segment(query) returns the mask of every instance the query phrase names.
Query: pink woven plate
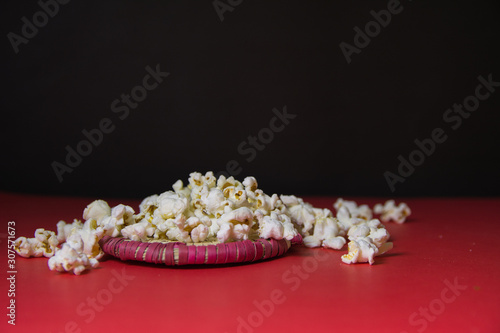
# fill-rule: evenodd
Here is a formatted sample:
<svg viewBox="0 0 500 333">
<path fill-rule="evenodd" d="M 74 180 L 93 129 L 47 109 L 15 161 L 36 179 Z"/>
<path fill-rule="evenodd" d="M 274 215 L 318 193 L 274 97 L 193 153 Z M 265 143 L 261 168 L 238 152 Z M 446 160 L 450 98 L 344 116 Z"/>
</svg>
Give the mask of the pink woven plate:
<svg viewBox="0 0 500 333">
<path fill-rule="evenodd" d="M 291 246 L 292 242 L 284 239 L 280 240 L 267 239 L 248 240 L 228 243 L 208 244 L 187 244 L 180 242 L 147 242 L 133 241 L 123 238 L 117 238 L 105 236 L 99 242 L 99 243 L 104 252 L 122 260 L 133 260 L 172 266 L 177 265 L 208 264 L 225 264 L 230 263 L 253 262 L 283 255 Z"/>
</svg>

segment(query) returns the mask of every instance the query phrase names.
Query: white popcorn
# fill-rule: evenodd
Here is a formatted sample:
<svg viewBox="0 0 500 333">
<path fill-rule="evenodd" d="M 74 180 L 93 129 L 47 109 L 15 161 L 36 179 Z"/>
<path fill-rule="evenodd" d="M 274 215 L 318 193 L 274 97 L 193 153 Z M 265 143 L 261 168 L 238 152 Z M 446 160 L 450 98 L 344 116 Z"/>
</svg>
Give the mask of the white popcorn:
<svg viewBox="0 0 500 333">
<path fill-rule="evenodd" d="M 372 213 L 370 209 L 366 205 L 358 206 L 354 201 L 346 201 L 339 199 L 334 205 L 337 210 L 337 216 L 335 219 L 330 210 L 317 208 L 305 203 L 301 199 L 294 196 L 281 196 L 281 200 L 287 208 L 286 211 L 292 218 L 298 227 L 304 225 L 300 232 L 303 237 L 303 242 L 306 247 L 323 247 L 337 249 L 341 249 L 346 243 L 345 235 L 350 239 L 349 247 L 349 253 L 343 257 L 343 261 L 348 263 L 363 262 L 368 262 L 373 263 L 374 257 L 392 248 L 392 243 L 387 243 L 390 236 L 379 220 L 371 219 Z M 350 213 L 354 211 L 354 216 Z"/>
<path fill-rule="evenodd" d="M 259 227 L 258 231 L 260 237 L 265 239 L 269 238 L 280 239 L 286 238 L 284 239 L 290 240 L 297 236 L 297 232 L 293 226 L 291 219 L 287 215 L 283 214 L 277 210 L 272 212 L 271 212 L 270 216 L 263 216 L 259 211 Z"/>
<path fill-rule="evenodd" d="M 236 186 L 240 183 L 239 182 L 235 180 L 233 176 L 231 176 L 227 178 L 223 175 L 221 175 L 217 181 L 215 186 L 221 190 L 224 190 L 226 187 L 231 186 Z"/>
<path fill-rule="evenodd" d="M 257 190 L 258 186 L 257 180 L 253 177 L 246 177 L 242 183 L 245 188 L 246 191 L 249 192 L 253 192 Z"/>
<path fill-rule="evenodd" d="M 74 219 L 73 223 L 68 224 L 64 221 L 59 221 L 56 226 L 57 228 L 57 238 L 59 243 L 61 244 L 65 242 L 68 236 L 72 233 L 73 229 L 80 229 L 83 227 L 83 223 L 80 220 Z"/>
<path fill-rule="evenodd" d="M 93 219 L 89 219 L 84 223 L 82 228 L 74 228 L 66 240 L 67 245 L 68 244 L 79 253 L 85 254 L 87 257 L 91 258 L 100 259 L 104 254 L 100 247 L 98 243 L 100 239 L 104 236 L 104 229 L 98 226 L 97 221 Z"/>
<path fill-rule="evenodd" d="M 192 241 L 188 231 L 184 230 L 180 230 L 179 228 L 175 228 L 173 229 L 169 229 L 166 233 L 167 238 L 171 240 L 181 241 L 182 242 L 187 243 L 191 243 Z"/>
<path fill-rule="evenodd" d="M 173 224 L 171 228 L 166 232 L 166 236 L 171 240 L 177 240 L 183 242 L 188 243 L 192 242 L 192 240 L 189 233 L 189 229 L 185 228 L 187 227 L 186 218 L 185 216 L 181 214 L 171 221 Z"/>
<path fill-rule="evenodd" d="M 199 224 L 191 230 L 191 238 L 194 243 L 201 242 L 205 241 L 206 240 L 209 233 L 209 229 L 206 225 L 202 224 Z"/>
<path fill-rule="evenodd" d="M 277 194 L 272 194 L 274 195 L 270 196 L 262 192 L 262 190 L 257 190 L 253 193 L 255 194 L 255 199 L 257 202 L 257 208 L 263 211 L 267 214 L 277 209 L 281 206 L 283 206 L 282 202 Z M 285 209 L 285 207 L 282 208 Z"/>
<path fill-rule="evenodd" d="M 221 242 L 226 242 L 229 240 L 244 240 L 248 239 L 248 235 L 252 224 L 254 215 L 250 208 L 244 207 L 240 207 L 240 208 L 230 211 L 221 216 L 217 221 L 220 227 L 219 231 L 217 233 L 217 239 Z"/>
<path fill-rule="evenodd" d="M 338 212 L 341 207 L 346 207 L 352 217 L 365 219 L 366 220 L 371 220 L 373 215 L 371 210 L 368 205 L 360 205 L 359 207 L 355 201 L 351 201 L 343 200 L 342 198 L 338 198 L 336 202 L 334 203 L 334 207 Z"/>
<path fill-rule="evenodd" d="M 57 233 L 38 228 L 34 238 L 27 239 L 22 236 L 15 241 L 15 249 L 22 257 L 41 256 L 51 257 L 48 264 L 51 270 L 70 271 L 77 275 L 87 269 L 96 267 L 103 254 L 98 242 L 104 235 L 127 238 L 136 241 L 167 240 L 188 243 L 239 241 L 258 238 L 291 240 L 300 234 L 306 247 L 322 247 L 340 250 L 349 238 L 348 253 L 341 258 L 344 263 L 368 262 L 373 265 L 374 257 L 392 249 L 392 243 L 388 242 L 390 235 L 380 221 L 372 218 L 372 212 L 366 204 L 358 206 L 356 202 L 339 199 L 334 204 L 337 213 L 335 218 L 329 209 L 316 208 L 293 195 L 268 195 L 258 188 L 257 180 L 253 177 L 246 177 L 242 183 L 231 177 L 220 176 L 217 180 L 212 172 L 202 173 L 194 172 L 189 175 L 189 184 L 185 187 L 181 179 L 173 184 L 172 190 L 146 197 L 140 204 L 138 215 L 130 206 L 120 205 L 111 208 L 104 200 L 96 200 L 87 206 L 83 213 L 85 224 L 77 220 L 70 224 L 60 220 L 57 224 Z M 392 220 L 402 223 L 411 212 L 405 203 L 396 207 L 393 201 L 387 201 L 385 205 L 376 205 L 374 209 L 383 221 Z"/>
<path fill-rule="evenodd" d="M 293 195 L 281 195 L 280 198 L 284 205 L 289 206 L 294 206 L 304 202 L 303 201 L 303 200 Z"/>
<path fill-rule="evenodd" d="M 97 221 L 98 223 L 100 222 L 106 217 L 111 215 L 111 209 L 106 201 L 100 200 L 96 200 L 91 203 L 84 209 L 83 216 L 84 220 L 93 219 Z"/>
<path fill-rule="evenodd" d="M 240 207 L 240 208 L 233 210 L 230 211 L 226 213 L 218 220 L 217 221 L 219 225 L 221 225 L 225 223 L 242 224 L 242 223 L 247 224 L 251 224 L 254 216 L 252 210 L 246 207 Z"/>
<path fill-rule="evenodd" d="M 188 180 L 189 182 L 189 186 L 191 189 L 191 196 L 194 192 L 198 191 L 196 190 L 205 186 L 209 188 L 215 187 L 218 180 L 214 177 L 213 172 L 208 171 L 205 175 L 203 175 L 198 172 L 194 172 L 190 174 L 190 176 Z"/>
<path fill-rule="evenodd" d="M 315 219 L 314 230 L 313 235 L 308 236 L 304 237 L 303 241 L 306 247 L 317 247 L 321 246 L 329 248 L 340 249 L 344 246 L 346 242 L 345 238 L 339 235 L 340 231 L 337 221 L 333 217 L 331 211 L 327 209 L 314 208 L 313 211 L 315 215 Z"/>
<path fill-rule="evenodd" d="M 322 241 L 322 240 L 312 235 L 308 236 L 305 236 L 303 239 L 303 243 L 306 247 L 311 248 L 321 247 L 323 242 Z"/>
<path fill-rule="evenodd" d="M 96 258 L 89 258 L 84 254 L 79 252 L 73 248 L 67 243 L 65 243 L 60 250 L 57 251 L 55 255 L 48 260 L 49 269 L 61 272 L 65 271 L 68 272 L 72 272 L 76 275 L 80 275 L 83 271 L 90 268 L 94 268 L 98 267 L 99 263 Z"/>
<path fill-rule="evenodd" d="M 279 219 L 282 223 L 284 229 L 283 236 L 284 239 L 291 240 L 300 234 L 299 233 L 295 228 L 289 216 L 283 213 L 279 213 L 280 219 Z"/>
<path fill-rule="evenodd" d="M 388 232 L 378 219 L 374 219 L 351 227 L 348 232 L 348 236 L 349 240 L 354 240 L 366 237 L 370 237 L 376 246 L 379 247 L 386 242 L 387 242 L 390 237 Z"/>
<path fill-rule="evenodd" d="M 339 234 L 343 236 L 347 234 L 350 229 L 355 225 L 361 224 L 365 222 L 366 220 L 360 218 L 352 217 L 349 211 L 346 206 L 341 206 L 337 212 L 337 215 L 336 215 L 338 223 L 340 230 Z"/>
<path fill-rule="evenodd" d="M 14 242 L 14 249 L 20 256 L 28 258 L 31 257 L 39 257 L 43 256 L 48 257 L 52 257 L 55 253 L 57 247 L 59 243 L 55 234 L 53 231 L 49 231 L 42 228 L 38 228 L 35 232 L 34 238 L 18 237 Z"/>
<path fill-rule="evenodd" d="M 188 198 L 183 197 L 176 193 L 171 191 L 168 191 L 161 194 L 158 198 L 158 209 L 161 215 L 165 219 L 174 218 L 183 213 L 187 209 L 188 205 Z"/>
<path fill-rule="evenodd" d="M 326 248 L 330 248 L 338 250 L 342 249 L 346 242 L 345 238 L 340 236 L 336 236 L 338 237 L 335 237 L 323 240 L 322 245 L 322 246 Z"/>
<path fill-rule="evenodd" d="M 219 217 L 224 213 L 224 207 L 230 204 L 226 200 L 225 196 L 221 190 L 216 188 L 212 188 L 207 195 L 203 196 L 201 199 L 203 206 L 206 212 L 214 216 Z"/>
<path fill-rule="evenodd" d="M 135 223 L 134 215 L 134 210 L 129 206 L 121 204 L 116 206 L 111 209 L 111 215 L 104 218 L 100 221 L 98 225 L 103 228 L 105 234 L 112 237 L 116 237 L 120 235 L 120 231 L 125 225 L 129 225 Z"/>
<path fill-rule="evenodd" d="M 248 239 L 248 235 L 250 231 L 250 227 L 245 224 L 233 224 L 227 223 L 222 225 L 217 233 L 217 239 L 221 242 L 235 241 L 246 240 Z"/>
<path fill-rule="evenodd" d="M 406 203 L 400 203 L 397 207 L 394 200 L 387 200 L 384 205 L 380 204 L 376 204 L 374 207 L 374 212 L 377 214 L 381 214 L 380 218 L 383 222 L 394 221 L 400 224 L 405 222 L 407 217 L 411 214 L 411 210 Z"/>
<path fill-rule="evenodd" d="M 371 266 L 374 262 L 374 258 L 378 253 L 379 251 L 377 247 L 370 238 L 364 237 L 359 238 L 348 243 L 348 254 L 342 255 L 341 260 L 345 263 L 350 264 L 360 262 L 369 262 Z"/>
<path fill-rule="evenodd" d="M 125 237 L 134 241 L 147 241 L 149 237 L 153 236 L 155 232 L 155 229 L 151 223 L 144 219 L 143 221 L 133 224 L 127 226 L 121 229 L 121 233 L 123 237 Z"/>
<path fill-rule="evenodd" d="M 230 206 L 234 209 L 240 208 L 241 207 L 248 206 L 248 201 L 247 194 L 243 187 L 242 187 L 229 186 L 224 189 L 223 193 L 224 197 L 228 200 Z"/>
<path fill-rule="evenodd" d="M 291 218 L 292 222 L 299 227 L 303 227 L 298 231 L 304 236 L 308 236 L 314 225 L 315 221 L 315 215 L 313 210 L 313 206 L 307 203 L 304 203 L 302 199 L 294 196 L 290 196 L 282 195 L 280 200 L 285 204 L 287 213 Z"/>
<path fill-rule="evenodd" d="M 139 206 L 140 210 L 140 212 L 149 212 L 151 208 L 156 208 L 158 205 L 158 200 L 159 196 L 156 194 L 147 197 L 143 199 Z"/>
<path fill-rule="evenodd" d="M 182 180 L 178 179 L 172 186 L 174 192 L 180 196 L 188 198 L 190 197 L 191 189 L 190 191 L 189 187 L 184 187 Z"/>
<path fill-rule="evenodd" d="M 374 257 L 383 254 L 393 248 L 393 243 L 389 242 L 385 243 L 378 247 L 370 237 L 361 237 L 356 239 L 349 242 L 348 247 L 348 254 L 343 255 L 341 258 L 343 262 L 347 264 L 369 262 L 371 266 L 374 262 Z"/>
</svg>

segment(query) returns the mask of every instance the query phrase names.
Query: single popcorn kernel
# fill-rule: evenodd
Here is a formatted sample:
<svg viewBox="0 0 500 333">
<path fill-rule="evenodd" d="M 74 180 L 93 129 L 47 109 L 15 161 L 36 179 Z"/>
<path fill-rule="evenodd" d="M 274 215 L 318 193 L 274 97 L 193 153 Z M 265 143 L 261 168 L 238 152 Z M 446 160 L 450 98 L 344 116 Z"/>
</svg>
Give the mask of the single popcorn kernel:
<svg viewBox="0 0 500 333">
<path fill-rule="evenodd" d="M 374 212 L 381 215 L 380 219 L 384 222 L 394 221 L 395 222 L 401 224 L 405 222 L 407 217 L 411 215 L 411 211 L 406 203 L 400 203 L 397 207 L 394 200 L 387 200 L 384 205 L 380 204 L 376 204 L 374 207 Z"/>
</svg>

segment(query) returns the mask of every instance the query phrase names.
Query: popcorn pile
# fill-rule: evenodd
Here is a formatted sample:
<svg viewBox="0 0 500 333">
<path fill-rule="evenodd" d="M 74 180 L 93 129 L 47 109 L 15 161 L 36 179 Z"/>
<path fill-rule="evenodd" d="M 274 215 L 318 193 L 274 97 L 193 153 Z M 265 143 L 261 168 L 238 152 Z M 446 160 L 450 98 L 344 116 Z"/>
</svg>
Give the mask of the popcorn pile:
<svg viewBox="0 0 500 333">
<path fill-rule="evenodd" d="M 100 259 L 104 254 L 98 243 L 103 236 L 122 237 L 137 241 L 149 241 L 153 240 L 178 241 L 189 244 L 206 242 L 221 243 L 261 238 L 287 239 L 291 240 L 301 235 L 305 246 L 330 248 L 340 250 L 345 245 L 347 236 L 349 253 L 341 257 L 344 263 L 368 262 L 373 265 L 374 257 L 392 249 L 392 243 L 388 241 L 390 235 L 378 219 L 372 219 L 372 212 L 367 205 L 358 206 L 355 202 L 338 199 L 334 206 L 337 212 L 335 218 L 330 210 L 317 208 L 292 195 L 268 195 L 259 189 L 255 177 L 246 177 L 242 183 L 231 177 L 220 176 L 217 180 L 211 171 L 204 175 L 196 172 L 190 174 L 187 187 L 180 179 L 175 183 L 172 190 L 145 198 L 140 205 L 138 214 L 129 206 L 120 204 L 112 208 L 104 200 L 97 200 L 88 205 L 83 212 L 84 223 L 75 219 L 70 225 L 61 220 L 57 225 L 57 233 L 43 229 L 36 229 L 34 238 L 19 237 L 15 242 L 15 252 L 24 257 L 49 257 L 48 265 L 51 270 L 72 272 L 78 275 L 87 269 L 97 267 Z M 377 204 L 374 209 L 383 221 L 393 220 L 402 224 L 411 212 L 406 204 L 395 205 L 392 200 L 383 205 Z"/>
</svg>

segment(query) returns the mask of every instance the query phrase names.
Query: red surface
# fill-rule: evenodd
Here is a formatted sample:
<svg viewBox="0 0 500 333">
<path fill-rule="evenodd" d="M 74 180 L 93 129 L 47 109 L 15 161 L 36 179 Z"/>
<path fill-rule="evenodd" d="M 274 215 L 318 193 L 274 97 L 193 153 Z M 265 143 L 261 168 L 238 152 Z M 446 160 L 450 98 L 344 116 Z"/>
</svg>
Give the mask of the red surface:
<svg viewBox="0 0 500 333">
<path fill-rule="evenodd" d="M 258 263 L 224 266 L 171 267 L 122 261 L 112 258 L 102 261 L 100 267 L 80 276 L 49 271 L 46 258 L 27 259 L 16 257 L 16 278 L 15 282 L 16 326 L 7 325 L 8 287 L 5 277 L 1 283 L 2 311 L 0 330 L 4 332 L 141 332 L 145 330 L 162 328 L 170 332 L 407 332 L 500 332 L 500 311 L 499 216 L 500 198 L 490 199 L 405 199 L 413 211 L 410 221 L 402 225 L 385 223 L 394 243 L 394 249 L 378 259 L 373 267 L 367 264 L 346 265 L 339 260 L 344 251 L 292 247 L 283 257 Z M 81 217 L 82 210 L 94 199 L 32 196 L 0 193 L 1 243 L 0 259 L 3 272 L 7 276 L 7 221 L 16 221 L 16 236 L 32 236 L 37 226 L 55 230 L 56 223 L 61 219 L 68 221 Z M 335 198 L 305 198 L 315 206 L 331 208 Z M 136 208 L 139 201 L 108 200 L 110 204 L 127 203 Z M 380 200 L 354 198 L 357 202 L 372 205 Z"/>
</svg>

